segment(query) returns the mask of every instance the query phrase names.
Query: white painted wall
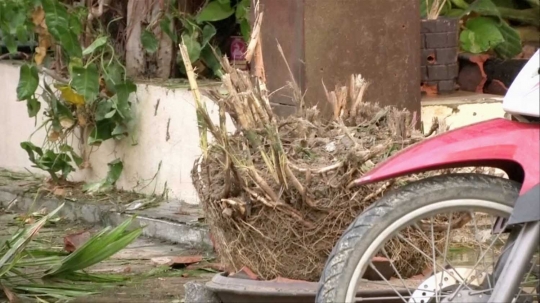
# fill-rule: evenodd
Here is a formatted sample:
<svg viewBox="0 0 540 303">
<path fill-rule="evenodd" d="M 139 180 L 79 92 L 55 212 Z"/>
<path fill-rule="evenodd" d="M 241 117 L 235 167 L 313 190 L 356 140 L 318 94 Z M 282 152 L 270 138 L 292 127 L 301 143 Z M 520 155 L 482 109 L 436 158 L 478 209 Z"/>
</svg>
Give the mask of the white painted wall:
<svg viewBox="0 0 540 303">
<path fill-rule="evenodd" d="M 90 158 L 91 168 L 80 171 L 72 175 L 73 181 L 93 181 L 102 179 L 107 173 L 107 163 L 118 157 L 124 161 L 124 170 L 117 187 L 127 190 L 134 190 L 145 193 L 162 193 L 166 185 L 169 190 L 169 197 L 183 200 L 189 203 L 198 203 L 197 196 L 191 181 L 190 173 L 195 159 L 200 155 L 199 140 L 194 103 L 191 92 L 186 89 L 170 89 L 153 85 L 139 84 L 137 94 L 133 100 L 136 114 L 134 137 L 135 145 L 128 139 L 120 142 L 112 141 L 104 143 Z M 25 141 L 36 128 L 35 120 L 28 118 L 25 102 L 16 102 L 16 90 L 19 75 L 18 66 L 0 62 L 0 167 L 16 171 L 23 171 L 31 167 L 26 152 L 20 148 L 20 142 Z M 422 113 L 425 130 L 429 129 L 434 116 L 445 117 L 448 125 L 453 128 L 484 120 L 503 116 L 502 105 L 491 96 L 487 101 L 485 96 L 466 97 L 459 96 L 446 99 L 429 100 L 423 104 Z M 205 98 L 210 114 L 217 123 L 217 106 L 211 101 Z M 45 135 L 44 131 L 38 131 L 31 139 L 37 145 L 42 145 Z M 38 115 L 37 126 L 43 121 L 43 115 Z M 155 182 L 143 188 L 157 174 Z M 229 120 L 228 129 L 233 130 L 233 125 Z M 158 166 L 161 160 L 162 164 L 158 174 Z M 159 106 L 156 112 L 155 107 L 159 99 Z M 457 105 L 458 111 L 451 112 Z M 40 170 L 31 170 L 41 174 Z"/>
<path fill-rule="evenodd" d="M 192 183 L 190 174 L 194 161 L 200 154 L 199 141 L 194 100 L 190 91 L 186 89 L 169 89 L 153 85 L 139 84 L 137 92 L 133 99 L 136 120 L 133 139 L 135 145 L 130 138 L 120 141 L 109 140 L 92 153 L 90 160 L 91 168 L 78 171 L 71 176 L 74 181 L 93 181 L 102 179 L 108 171 L 107 163 L 117 158 L 122 158 L 125 170 L 117 184 L 119 188 L 147 193 L 162 193 L 166 185 L 169 190 L 169 197 L 183 200 L 189 203 L 198 203 L 198 199 Z M 16 102 L 16 91 L 19 75 L 18 66 L 0 62 L 0 95 L 1 99 L 0 116 L 0 167 L 16 171 L 23 171 L 31 166 L 25 151 L 20 148 L 20 142 L 25 141 L 36 128 L 33 119 L 28 118 L 25 102 Z M 209 112 L 217 124 L 218 118 L 217 106 L 205 97 Z M 46 133 L 42 130 L 37 132 L 31 141 L 40 146 L 43 142 Z M 39 114 L 37 121 L 38 126 L 43 120 L 43 115 Z M 158 174 L 154 182 L 144 188 L 156 174 Z M 233 130 L 233 124 L 229 120 L 228 129 Z M 156 112 L 155 107 L 159 99 L 159 105 Z M 161 160 L 161 168 L 158 173 L 158 167 Z M 37 173 L 42 173 L 40 170 L 31 170 Z"/>
</svg>

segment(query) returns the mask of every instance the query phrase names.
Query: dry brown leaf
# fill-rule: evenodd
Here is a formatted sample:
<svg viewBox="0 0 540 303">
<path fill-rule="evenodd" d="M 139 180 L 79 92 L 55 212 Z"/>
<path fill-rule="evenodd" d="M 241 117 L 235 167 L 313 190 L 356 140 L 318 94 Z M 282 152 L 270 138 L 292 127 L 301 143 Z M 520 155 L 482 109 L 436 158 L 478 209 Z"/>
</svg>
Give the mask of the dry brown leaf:
<svg viewBox="0 0 540 303">
<path fill-rule="evenodd" d="M 46 56 L 47 48 L 39 46 L 37 48 L 36 46 L 34 60 L 37 65 L 41 65 L 43 62 Z"/>
<path fill-rule="evenodd" d="M 53 194 L 53 195 L 58 196 L 65 196 L 66 194 L 66 190 L 64 188 L 58 187 L 54 189 Z"/>
<path fill-rule="evenodd" d="M 8 302 L 13 303 L 20 302 L 20 300 L 18 296 L 8 288 L 5 286 L 0 284 L 0 285 L 6 296 L 8 300 Z"/>
<path fill-rule="evenodd" d="M 33 11 L 32 16 L 32 20 L 35 26 L 40 26 L 44 28 L 46 28 L 45 19 L 45 13 L 42 7 L 40 6 L 39 6 Z"/>
<path fill-rule="evenodd" d="M 201 255 L 194 255 L 192 256 L 184 256 L 172 257 L 172 264 L 173 266 L 184 265 L 188 266 L 187 265 L 200 262 L 204 259 L 203 258 Z"/>
<path fill-rule="evenodd" d="M 91 238 L 91 234 L 87 231 L 77 233 L 68 235 L 64 237 L 64 249 L 68 252 L 72 252 L 79 248 Z"/>
<path fill-rule="evenodd" d="M 63 128 L 66 129 L 72 127 L 74 125 L 74 121 L 71 119 L 66 117 L 61 119 L 60 118 L 60 123 Z"/>
<path fill-rule="evenodd" d="M 48 135 L 48 139 L 50 142 L 54 142 L 58 140 L 60 136 L 60 133 L 56 131 L 50 131 Z"/>
</svg>

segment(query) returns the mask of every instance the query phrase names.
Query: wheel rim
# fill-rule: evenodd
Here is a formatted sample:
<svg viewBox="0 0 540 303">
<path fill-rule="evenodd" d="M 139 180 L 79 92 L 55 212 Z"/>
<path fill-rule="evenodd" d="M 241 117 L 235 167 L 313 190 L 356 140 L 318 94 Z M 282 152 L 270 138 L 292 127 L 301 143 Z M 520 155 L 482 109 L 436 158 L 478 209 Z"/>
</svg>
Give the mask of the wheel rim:
<svg viewBox="0 0 540 303">
<path fill-rule="evenodd" d="M 411 223 L 425 217 L 447 211 L 458 212 L 469 211 L 472 206 L 478 211 L 482 211 L 490 213 L 496 216 L 508 217 L 512 211 L 512 207 L 499 203 L 491 201 L 476 199 L 456 199 L 437 202 L 420 208 L 409 213 L 395 221 L 380 234 L 368 247 L 356 266 L 346 292 L 346 302 L 355 302 L 356 292 L 360 278 L 371 264 L 372 259 L 381 248 L 384 250 L 384 244 L 392 238 L 397 233 L 411 225 Z M 433 268 L 437 268 L 440 264 L 434 264 L 437 262 L 434 257 Z M 435 257 L 435 245 L 433 245 L 433 254 Z M 396 289 L 392 290 L 399 294 Z M 498 239 L 498 235 L 493 242 Z M 475 263 L 475 268 L 479 265 Z M 400 275 L 400 280 L 403 281 Z"/>
</svg>

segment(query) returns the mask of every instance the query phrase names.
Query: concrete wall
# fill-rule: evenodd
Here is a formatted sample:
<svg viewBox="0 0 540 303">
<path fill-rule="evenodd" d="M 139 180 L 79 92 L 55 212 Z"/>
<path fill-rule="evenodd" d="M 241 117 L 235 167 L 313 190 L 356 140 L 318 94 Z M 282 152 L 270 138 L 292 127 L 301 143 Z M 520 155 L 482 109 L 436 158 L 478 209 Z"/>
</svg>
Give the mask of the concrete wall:
<svg viewBox="0 0 540 303">
<path fill-rule="evenodd" d="M 452 129 L 495 118 L 500 118 L 504 117 L 504 111 L 502 107 L 502 97 L 500 96 L 481 94 L 474 94 L 466 92 L 461 92 L 445 97 L 445 96 L 434 98 L 424 98 L 422 101 L 422 117 L 424 129 L 427 132 L 430 128 L 434 117 L 444 118 L 448 127 Z"/>
<path fill-rule="evenodd" d="M 179 199 L 189 203 L 198 203 L 196 193 L 192 184 L 190 173 L 195 159 L 201 154 L 194 102 L 191 92 L 184 88 L 172 89 L 153 85 L 139 84 L 137 93 L 133 100 L 136 120 L 133 137 L 122 141 L 109 140 L 92 153 L 90 160 L 91 168 L 78 171 L 71 176 L 74 181 L 93 181 L 102 179 L 107 173 L 107 163 L 117 158 L 122 158 L 124 165 L 124 171 L 118 183 L 119 188 L 149 193 L 155 192 L 159 194 L 168 189 L 170 198 Z M 43 172 L 29 168 L 31 164 L 25 151 L 20 148 L 20 142 L 27 140 L 37 127 L 43 120 L 43 115 L 38 115 L 37 121 L 28 117 L 25 102 L 16 102 L 16 91 L 19 75 L 18 66 L 0 62 L 0 94 L 1 98 L 0 119 L 0 167 L 16 171 L 23 171 L 28 168 L 37 173 Z M 40 147 L 44 141 L 45 133 L 42 129 L 32 136 L 32 142 Z M 211 101 L 205 98 L 210 113 L 213 119 L 218 120 L 217 106 Z M 229 120 L 228 129 L 233 130 L 233 125 Z M 163 163 L 158 173 L 159 162 Z M 155 180 L 150 182 L 155 175 Z"/>
<path fill-rule="evenodd" d="M 197 203 L 197 197 L 191 181 L 190 173 L 194 161 L 200 153 L 198 132 L 193 98 L 190 91 L 181 88 L 173 89 L 153 85 L 139 84 L 137 94 L 133 100 L 136 113 L 136 120 L 133 140 L 129 139 L 119 142 L 112 141 L 105 143 L 91 155 L 90 161 L 92 168 L 76 172 L 72 177 L 74 181 L 91 181 L 103 179 L 107 172 L 107 163 L 116 158 L 121 158 L 124 163 L 124 171 L 118 183 L 118 187 L 127 190 L 134 190 L 146 193 L 162 193 L 165 189 L 169 189 L 169 197 L 191 203 Z M 16 171 L 23 171 L 29 169 L 38 173 L 43 173 L 38 170 L 32 170 L 27 155 L 20 147 L 20 142 L 26 141 L 43 119 L 43 115 L 38 115 L 38 121 L 28 118 L 25 102 L 16 102 L 16 90 L 19 72 L 17 66 L 6 63 L 0 63 L 0 155 L 0 167 Z M 503 116 L 500 98 L 489 96 L 458 95 L 450 98 L 427 99 L 423 103 L 422 115 L 425 129 L 429 129 L 433 116 L 445 117 L 448 125 L 453 128 L 488 119 Z M 43 145 L 45 133 L 42 129 L 32 136 L 32 141 L 37 145 Z M 211 101 L 206 99 L 209 111 L 217 123 L 217 107 Z M 229 120 L 228 128 L 232 131 L 233 127 Z M 158 173 L 158 166 L 161 161 L 161 168 Z M 155 175 L 155 180 L 148 184 Z"/>
</svg>

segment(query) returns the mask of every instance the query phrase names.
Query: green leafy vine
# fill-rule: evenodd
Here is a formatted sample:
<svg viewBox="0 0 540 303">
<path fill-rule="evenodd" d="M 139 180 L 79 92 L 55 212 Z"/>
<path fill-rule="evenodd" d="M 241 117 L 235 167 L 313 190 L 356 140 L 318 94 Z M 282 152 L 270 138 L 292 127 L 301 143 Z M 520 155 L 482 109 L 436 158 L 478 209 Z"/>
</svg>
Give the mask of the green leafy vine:
<svg viewBox="0 0 540 303">
<path fill-rule="evenodd" d="M 540 11 L 540 5 L 538 0 L 524 0 L 519 5 L 515 4 L 521 1 L 501 0 L 447 0 L 442 7 L 440 16 L 459 18 L 463 21 L 459 39 L 461 50 L 475 54 L 491 52 L 495 53 L 498 57 L 506 59 L 513 58 L 522 52 L 522 42 L 521 37 L 518 31 L 512 27 L 510 22 L 533 26 L 537 28 L 540 27 L 540 19 L 538 15 Z M 420 8 L 422 17 L 426 17 L 435 0 L 420 0 Z"/>
<path fill-rule="evenodd" d="M 33 166 L 45 171 L 57 182 L 65 181 L 70 173 L 79 168 L 87 167 L 91 148 L 111 139 L 119 140 L 128 136 L 133 116 L 130 95 L 136 92 L 137 86 L 126 77 L 124 67 L 109 37 L 101 25 L 97 26 L 98 30 L 91 30 L 90 44 L 86 46 L 82 38 L 84 28 L 81 20 L 85 20 L 89 10 L 84 6 L 69 6 L 57 0 L 5 0 L 0 3 L 0 26 L 2 38 L 11 53 L 17 53 L 16 41 L 37 40 L 37 45 L 32 61 L 21 65 L 17 93 L 18 100 L 26 102 L 29 117 L 37 118 L 39 113 L 43 112 L 44 120 L 37 129 L 45 129 L 47 136 L 41 147 L 28 141 L 22 142 L 21 147 L 26 151 Z M 72 147 L 74 138 L 78 138 L 82 144 L 80 156 Z M 118 170 L 113 178 L 108 178 L 104 188 L 115 183 L 119 176 Z M 87 30 L 83 35 L 89 39 Z M 41 71 L 46 77 L 39 77 Z M 121 165 L 112 165 L 118 169 Z"/>
</svg>

